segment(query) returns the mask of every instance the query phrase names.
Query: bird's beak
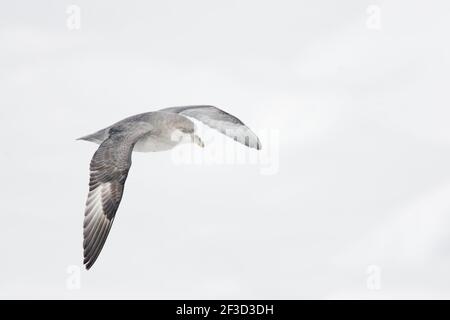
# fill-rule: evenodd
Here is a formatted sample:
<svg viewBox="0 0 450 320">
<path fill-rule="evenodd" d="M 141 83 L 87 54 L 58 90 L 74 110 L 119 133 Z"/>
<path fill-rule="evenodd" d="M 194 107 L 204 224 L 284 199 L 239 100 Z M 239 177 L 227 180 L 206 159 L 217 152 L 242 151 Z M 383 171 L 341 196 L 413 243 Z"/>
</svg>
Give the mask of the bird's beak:
<svg viewBox="0 0 450 320">
<path fill-rule="evenodd" d="M 193 135 L 192 133 L 191 138 L 192 143 L 193 143 L 201 147 L 202 148 L 204 148 L 204 144 L 200 137 L 198 135 L 194 134 Z"/>
</svg>

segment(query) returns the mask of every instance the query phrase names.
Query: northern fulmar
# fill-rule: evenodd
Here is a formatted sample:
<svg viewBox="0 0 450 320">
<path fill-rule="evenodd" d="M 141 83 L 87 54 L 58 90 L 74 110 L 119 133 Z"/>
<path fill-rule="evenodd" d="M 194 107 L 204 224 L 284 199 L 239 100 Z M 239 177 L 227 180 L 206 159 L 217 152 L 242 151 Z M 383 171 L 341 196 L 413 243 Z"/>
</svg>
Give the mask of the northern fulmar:
<svg viewBox="0 0 450 320">
<path fill-rule="evenodd" d="M 124 119 L 108 127 L 78 139 L 100 144 L 90 163 L 90 174 L 89 191 L 86 203 L 83 231 L 84 262 L 86 269 L 90 269 L 98 257 L 108 236 L 123 194 L 124 186 L 131 164 L 131 155 L 133 151 L 142 152 L 153 152 L 169 150 L 182 143 L 190 142 L 204 148 L 204 143 L 196 133 L 196 125 L 188 118 L 193 118 L 251 148 L 261 149 L 261 144 L 258 138 L 244 123 L 234 116 L 214 106 L 202 105 L 192 106 L 172 107 L 150 112 L 135 115 Z"/>
</svg>

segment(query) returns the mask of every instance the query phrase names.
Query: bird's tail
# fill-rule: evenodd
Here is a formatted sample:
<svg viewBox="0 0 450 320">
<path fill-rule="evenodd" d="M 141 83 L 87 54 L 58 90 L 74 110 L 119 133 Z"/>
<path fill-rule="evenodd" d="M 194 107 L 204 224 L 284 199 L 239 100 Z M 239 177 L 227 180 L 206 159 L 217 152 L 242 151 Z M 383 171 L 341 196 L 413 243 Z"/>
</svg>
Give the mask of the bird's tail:
<svg viewBox="0 0 450 320">
<path fill-rule="evenodd" d="M 106 128 L 98 131 L 92 134 L 87 135 L 76 139 L 76 140 L 80 140 L 89 141 L 95 143 L 100 144 L 105 140 L 108 138 L 108 128 Z"/>
</svg>

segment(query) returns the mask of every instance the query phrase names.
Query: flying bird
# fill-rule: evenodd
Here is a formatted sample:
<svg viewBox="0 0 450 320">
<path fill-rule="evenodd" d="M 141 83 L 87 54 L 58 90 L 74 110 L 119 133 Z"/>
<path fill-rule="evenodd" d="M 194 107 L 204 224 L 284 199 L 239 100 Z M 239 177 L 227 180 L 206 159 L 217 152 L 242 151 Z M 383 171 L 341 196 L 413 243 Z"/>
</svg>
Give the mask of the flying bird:
<svg viewBox="0 0 450 320">
<path fill-rule="evenodd" d="M 261 144 L 258 138 L 244 123 L 234 116 L 214 106 L 199 105 L 193 106 L 171 107 L 152 112 L 138 114 L 124 119 L 108 127 L 78 139 L 100 144 L 90 163 L 90 174 L 89 191 L 86 203 L 83 231 L 84 262 L 86 269 L 90 269 L 100 254 L 111 228 L 124 191 L 124 186 L 131 164 L 131 155 L 133 151 L 140 152 L 153 152 L 169 150 L 182 143 L 193 143 L 204 148 L 204 143 L 197 134 L 194 122 L 188 118 L 193 118 L 251 148 L 261 149 Z"/>
</svg>

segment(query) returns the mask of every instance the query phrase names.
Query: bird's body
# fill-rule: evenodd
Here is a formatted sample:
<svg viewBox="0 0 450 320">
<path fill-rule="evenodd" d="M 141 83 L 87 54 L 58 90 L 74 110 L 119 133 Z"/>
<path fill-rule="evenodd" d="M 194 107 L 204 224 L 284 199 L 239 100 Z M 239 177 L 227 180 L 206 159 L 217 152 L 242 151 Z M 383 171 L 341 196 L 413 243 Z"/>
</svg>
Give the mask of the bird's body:
<svg viewBox="0 0 450 320">
<path fill-rule="evenodd" d="M 107 238 L 123 194 L 124 185 L 131 165 L 131 155 L 133 151 L 142 152 L 155 152 L 169 150 L 181 143 L 191 142 L 203 147 L 203 143 L 196 133 L 196 125 L 188 117 L 196 118 L 198 120 L 249 147 L 260 149 L 261 145 L 256 135 L 237 118 L 213 106 L 189 106 L 185 107 L 174 107 L 152 112 L 143 113 L 126 118 L 110 126 L 79 139 L 90 141 L 100 145 L 91 161 L 89 190 L 84 221 L 84 262 L 88 270 L 96 260 Z"/>
<path fill-rule="evenodd" d="M 141 137 L 136 142 L 133 149 L 134 152 L 154 152 L 170 150 L 183 141 L 175 139 L 182 135 L 176 129 L 181 126 L 194 130 L 195 126 L 191 120 L 178 114 L 160 111 L 139 114 L 126 118 L 116 123 L 93 134 L 80 138 L 80 139 L 94 142 L 100 144 L 109 137 L 110 132 L 119 131 L 129 134 L 137 131 L 139 126 L 145 131 Z"/>
</svg>

